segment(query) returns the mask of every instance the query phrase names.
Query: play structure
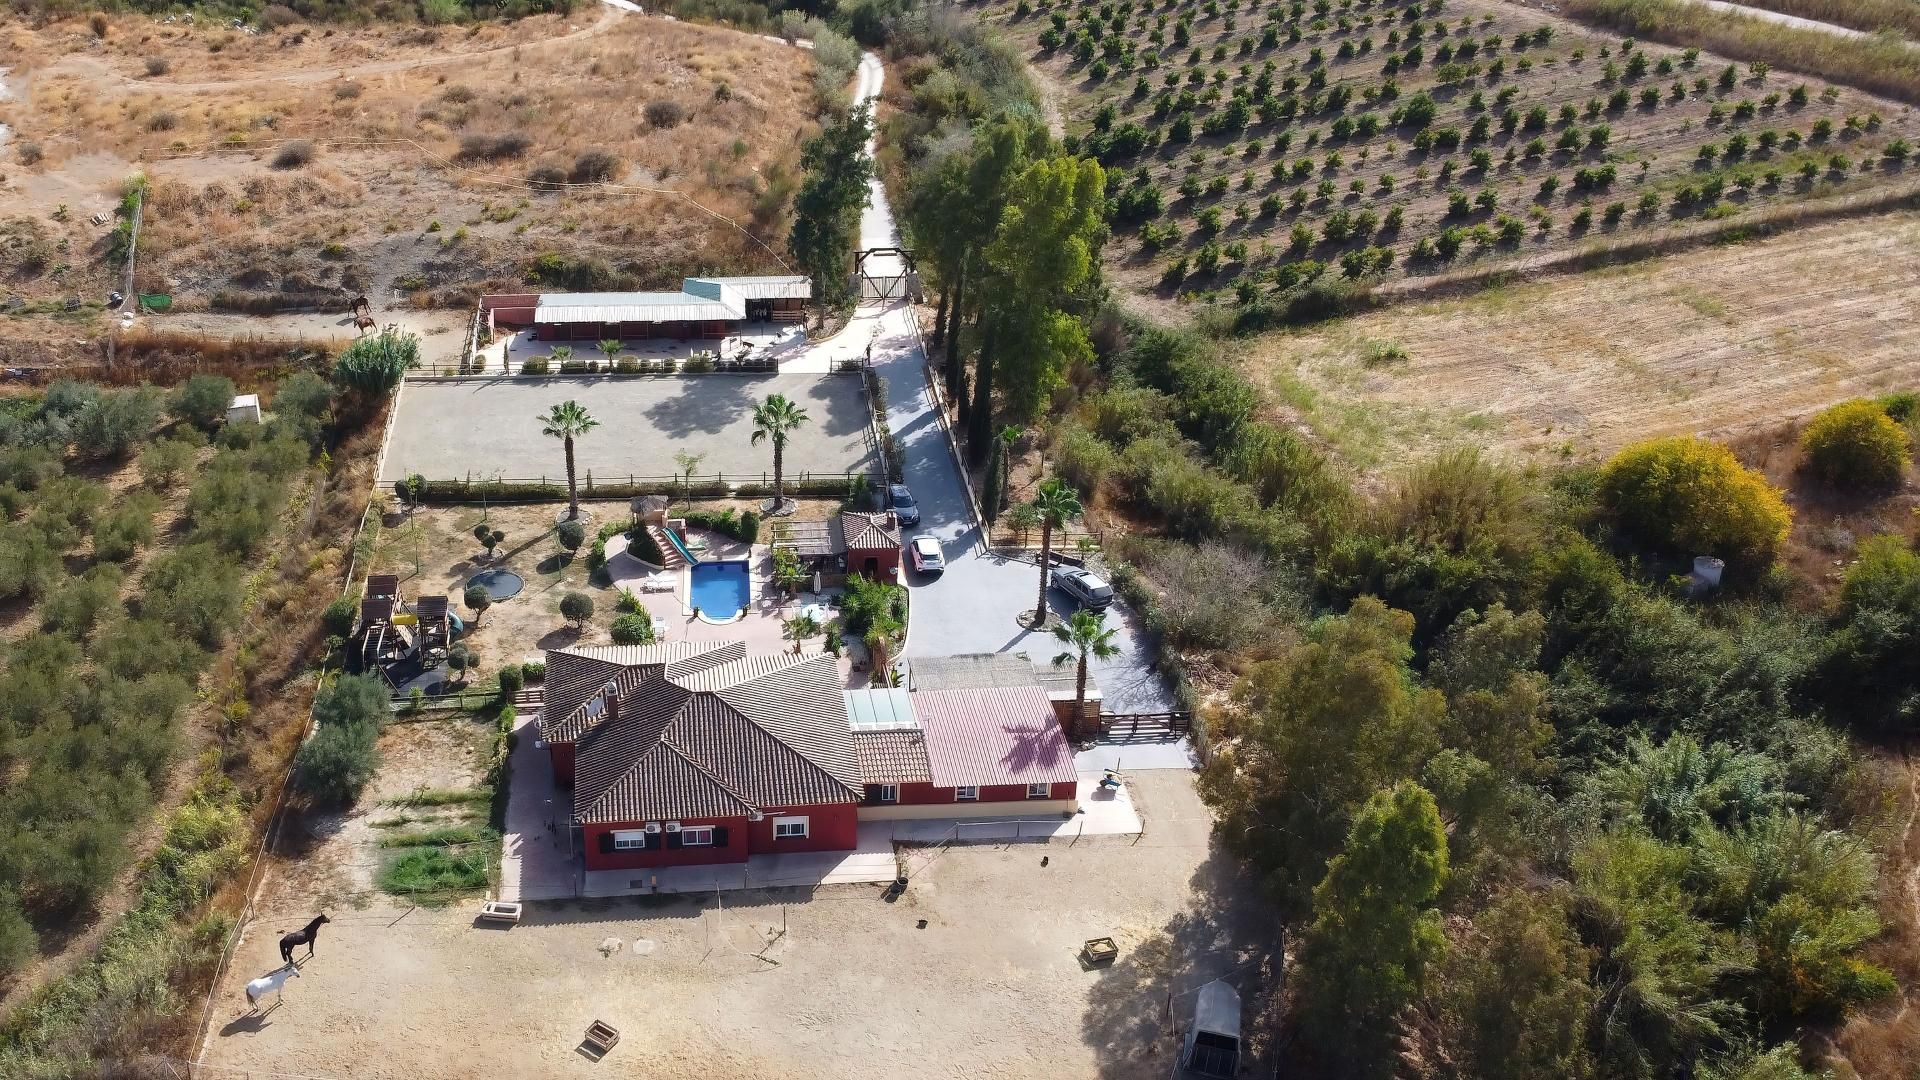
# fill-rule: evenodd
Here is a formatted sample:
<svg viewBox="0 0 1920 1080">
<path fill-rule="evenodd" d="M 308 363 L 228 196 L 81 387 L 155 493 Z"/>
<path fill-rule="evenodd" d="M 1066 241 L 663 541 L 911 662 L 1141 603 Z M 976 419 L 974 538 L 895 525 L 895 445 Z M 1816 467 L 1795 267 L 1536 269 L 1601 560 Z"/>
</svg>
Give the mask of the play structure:
<svg viewBox="0 0 1920 1080">
<path fill-rule="evenodd" d="M 358 673 L 378 672 L 393 689 L 402 690 L 432 682 L 431 676 L 444 665 L 451 642 L 464 628 L 457 616 L 450 614 L 448 598 L 443 595 L 422 595 L 409 604 L 399 596 L 397 575 L 377 574 L 369 577 L 357 625 L 348 654 Z"/>
</svg>

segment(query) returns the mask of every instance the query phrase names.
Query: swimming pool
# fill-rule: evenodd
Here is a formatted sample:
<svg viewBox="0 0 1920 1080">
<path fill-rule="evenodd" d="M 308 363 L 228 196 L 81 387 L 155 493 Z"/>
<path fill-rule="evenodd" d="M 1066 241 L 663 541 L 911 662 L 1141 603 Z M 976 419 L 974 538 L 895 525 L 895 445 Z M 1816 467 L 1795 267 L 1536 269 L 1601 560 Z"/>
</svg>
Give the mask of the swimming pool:
<svg viewBox="0 0 1920 1080">
<path fill-rule="evenodd" d="M 690 604 L 710 621 L 723 622 L 738 617 L 750 603 L 749 564 L 745 561 L 712 561 L 697 563 L 690 568 Z"/>
</svg>

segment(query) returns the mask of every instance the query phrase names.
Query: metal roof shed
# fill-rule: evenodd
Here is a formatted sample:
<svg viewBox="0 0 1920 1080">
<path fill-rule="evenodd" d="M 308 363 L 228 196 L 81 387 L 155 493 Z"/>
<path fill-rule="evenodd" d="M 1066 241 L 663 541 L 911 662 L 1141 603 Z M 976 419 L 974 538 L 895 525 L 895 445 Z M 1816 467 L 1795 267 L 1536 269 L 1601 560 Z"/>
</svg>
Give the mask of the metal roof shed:
<svg viewBox="0 0 1920 1080">
<path fill-rule="evenodd" d="M 1232 1080 L 1238 1069 L 1240 1045 L 1241 1003 L 1237 990 L 1223 980 L 1215 980 L 1200 988 L 1197 995 L 1193 1022 L 1186 1035 L 1183 1065 L 1192 1074 L 1221 1080 Z"/>
</svg>

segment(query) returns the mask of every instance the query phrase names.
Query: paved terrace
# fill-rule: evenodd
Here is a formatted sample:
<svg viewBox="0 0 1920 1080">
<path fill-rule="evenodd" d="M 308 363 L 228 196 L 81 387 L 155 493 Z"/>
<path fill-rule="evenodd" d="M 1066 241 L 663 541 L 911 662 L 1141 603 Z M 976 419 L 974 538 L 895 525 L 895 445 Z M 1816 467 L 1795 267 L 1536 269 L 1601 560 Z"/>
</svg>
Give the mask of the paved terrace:
<svg viewBox="0 0 1920 1080">
<path fill-rule="evenodd" d="M 772 474 L 771 447 L 751 445 L 753 406 L 777 392 L 797 402 L 811 420 L 791 435 L 785 462 L 788 476 L 872 468 L 877 461 L 869 432 L 870 418 L 863 382 L 859 375 L 791 374 L 710 374 L 681 376 L 513 378 L 407 381 L 401 394 L 381 481 L 389 482 L 417 472 L 429 479 L 550 479 L 564 483 L 564 460 L 560 442 L 542 434 L 540 419 L 554 405 L 570 399 L 580 401 L 601 425 L 576 442 L 577 466 L 583 482 L 588 473 L 608 480 L 633 474 L 665 477 L 676 472 L 675 451 L 703 454 L 700 475 L 725 474 L 733 480 Z"/>
</svg>

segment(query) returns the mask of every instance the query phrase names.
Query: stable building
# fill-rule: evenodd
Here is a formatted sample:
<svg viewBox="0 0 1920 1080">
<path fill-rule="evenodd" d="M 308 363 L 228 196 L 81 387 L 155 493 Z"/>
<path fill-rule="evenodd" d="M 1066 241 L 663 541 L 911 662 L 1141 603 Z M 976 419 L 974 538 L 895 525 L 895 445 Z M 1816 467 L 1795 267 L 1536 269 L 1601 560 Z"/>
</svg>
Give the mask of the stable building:
<svg viewBox="0 0 1920 1080">
<path fill-rule="evenodd" d="M 677 340 L 720 340 L 740 333 L 747 323 L 804 323 L 811 288 L 810 279 L 803 276 L 778 276 L 685 278 L 679 292 L 613 292 L 526 294 L 488 294 L 479 302 L 490 331 L 530 329 L 537 340 L 558 342 L 577 341 L 670 339 Z"/>
</svg>

